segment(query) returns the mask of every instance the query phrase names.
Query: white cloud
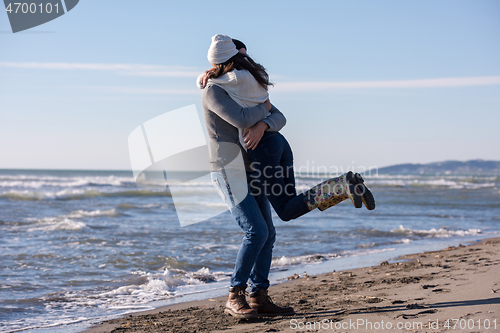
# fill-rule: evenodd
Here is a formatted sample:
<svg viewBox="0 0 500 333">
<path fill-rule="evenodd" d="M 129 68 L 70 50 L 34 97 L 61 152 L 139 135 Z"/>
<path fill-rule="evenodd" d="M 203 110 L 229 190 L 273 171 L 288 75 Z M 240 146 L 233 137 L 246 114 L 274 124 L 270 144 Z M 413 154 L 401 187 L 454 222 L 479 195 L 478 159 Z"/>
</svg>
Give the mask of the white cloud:
<svg viewBox="0 0 500 333">
<path fill-rule="evenodd" d="M 316 82 L 286 82 L 278 83 L 272 88 L 272 92 L 301 92 L 314 91 L 321 92 L 339 89 L 399 89 L 404 88 L 408 89 L 415 88 L 430 88 L 459 87 L 489 85 L 495 85 L 500 84 L 500 76 L 492 76 L 488 77 L 475 77 L 447 78 L 412 80 L 386 81 L 368 81 L 346 82 L 330 82 L 326 81 Z M 190 95 L 200 95 L 202 90 L 196 89 L 168 89 L 146 88 L 127 88 L 115 87 L 114 90 L 118 92 L 142 94 L 158 94 L 165 95 L 169 94 Z"/>
<path fill-rule="evenodd" d="M 173 69 L 171 70 L 149 71 L 130 71 L 123 74 L 140 76 L 159 77 L 196 77 L 202 73 L 204 71 L 197 71 L 177 70 Z"/>
<path fill-rule="evenodd" d="M 276 83 L 273 92 L 285 92 L 308 91 L 321 91 L 339 89 L 364 89 L 397 88 L 430 88 L 453 87 L 491 85 L 500 84 L 500 76 L 487 76 L 485 77 L 467 77 L 445 78 L 410 80 L 384 81 L 372 81 L 338 82 L 325 81 L 309 82 L 288 82 Z"/>
<path fill-rule="evenodd" d="M 115 92 L 121 93 L 132 94 L 145 94 L 168 95 L 201 95 L 202 92 L 203 91 L 197 88 L 189 89 L 171 89 L 151 88 L 147 88 L 125 87 L 112 87 L 111 90 Z"/>
<path fill-rule="evenodd" d="M 317 91 L 326 91 L 340 89 L 373 89 L 424 88 L 459 87 L 471 86 L 492 85 L 500 84 L 500 76 L 484 76 L 480 77 L 462 77 L 407 80 L 379 81 L 350 81 L 346 82 L 330 81 L 309 81 L 287 82 L 277 82 L 272 92 L 294 92 Z M 80 70 L 103 71 L 113 71 L 125 75 L 153 77 L 183 77 L 192 78 L 197 77 L 203 70 L 191 67 L 136 64 L 116 64 L 94 63 L 68 63 L 46 62 L 0 62 L 0 68 L 44 69 L 51 70 Z M 131 89 L 129 93 L 160 94 L 198 94 L 198 90 L 166 89 Z M 275 78 L 286 80 L 291 77 L 274 75 Z"/>
<path fill-rule="evenodd" d="M 45 63 L 39 62 L 0 62 L 0 67 L 9 68 L 36 69 L 59 70 L 82 70 L 105 71 L 116 71 L 122 74 L 142 76 L 155 76 L 178 77 L 196 77 L 203 71 L 190 67 L 154 65 L 134 64 L 115 64 L 93 63 L 59 63 L 49 62 Z"/>
</svg>

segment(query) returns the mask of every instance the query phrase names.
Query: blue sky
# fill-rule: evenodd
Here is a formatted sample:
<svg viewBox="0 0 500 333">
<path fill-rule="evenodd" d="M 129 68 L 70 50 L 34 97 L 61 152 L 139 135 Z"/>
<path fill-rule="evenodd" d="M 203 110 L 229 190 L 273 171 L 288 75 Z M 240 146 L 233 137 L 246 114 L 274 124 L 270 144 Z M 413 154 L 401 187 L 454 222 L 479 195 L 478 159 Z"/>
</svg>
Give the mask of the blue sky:
<svg viewBox="0 0 500 333">
<path fill-rule="evenodd" d="M 193 104 L 201 111 L 201 93 L 195 86 L 196 75 L 209 67 L 206 55 L 212 35 L 222 33 L 244 41 L 251 56 L 267 68 L 275 85 L 270 92 L 272 101 L 287 117 L 288 122 L 282 132 L 290 142 L 295 153 L 296 166 L 379 167 L 400 163 L 423 163 L 450 159 L 465 160 L 478 158 L 500 160 L 498 130 L 500 111 L 500 1 L 488 1 L 260 1 L 246 2 L 224 1 L 112 1 L 82 0 L 73 10 L 57 19 L 24 32 L 12 34 L 6 12 L 0 15 L 0 168 L 130 169 L 127 138 L 133 129 L 148 120 L 169 111 Z"/>
</svg>

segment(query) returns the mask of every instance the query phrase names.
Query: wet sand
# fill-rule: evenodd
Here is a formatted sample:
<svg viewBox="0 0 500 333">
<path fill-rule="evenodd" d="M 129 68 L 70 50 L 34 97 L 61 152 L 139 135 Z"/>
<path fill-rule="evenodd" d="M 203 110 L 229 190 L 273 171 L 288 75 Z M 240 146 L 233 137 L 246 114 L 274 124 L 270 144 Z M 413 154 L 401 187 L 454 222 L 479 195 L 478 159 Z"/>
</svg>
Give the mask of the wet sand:
<svg viewBox="0 0 500 333">
<path fill-rule="evenodd" d="M 334 272 L 313 276 L 290 277 L 291 280 L 271 287 L 268 291 L 276 304 L 294 306 L 297 315 L 287 317 L 266 317 L 249 320 L 238 320 L 223 313 L 226 297 L 172 305 L 107 321 L 88 329 L 89 333 L 106 332 L 252 332 L 375 332 L 500 332 L 500 238 L 492 238 L 466 246 L 451 247 L 443 250 L 403 256 L 392 262 L 384 262 L 376 266 L 346 271 Z"/>
</svg>

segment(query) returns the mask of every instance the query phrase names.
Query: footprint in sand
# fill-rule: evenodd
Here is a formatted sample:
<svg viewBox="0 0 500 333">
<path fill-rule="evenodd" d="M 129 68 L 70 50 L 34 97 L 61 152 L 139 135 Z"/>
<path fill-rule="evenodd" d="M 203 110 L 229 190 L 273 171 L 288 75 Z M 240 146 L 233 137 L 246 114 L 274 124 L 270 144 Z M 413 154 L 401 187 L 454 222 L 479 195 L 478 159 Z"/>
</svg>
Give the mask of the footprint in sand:
<svg viewBox="0 0 500 333">
<path fill-rule="evenodd" d="M 422 285 L 421 287 L 424 289 L 428 289 L 437 287 L 437 285 Z"/>
<path fill-rule="evenodd" d="M 438 289 L 433 289 L 432 292 L 440 293 L 441 292 L 448 292 L 452 291 L 450 289 L 442 288 L 436 288 Z"/>
<path fill-rule="evenodd" d="M 413 304 L 409 304 L 405 307 L 408 309 L 421 309 L 428 308 L 428 306 L 426 306 L 420 305 L 416 303 L 411 303 Z"/>
<path fill-rule="evenodd" d="M 430 309 L 426 310 L 419 312 L 415 314 L 401 314 L 395 317 L 397 318 L 401 317 L 404 319 L 411 319 L 416 318 L 420 315 L 425 314 L 432 314 L 438 312 L 438 310 L 434 309 Z"/>
<path fill-rule="evenodd" d="M 400 300 L 396 300 L 392 301 L 392 304 L 395 304 L 393 305 L 397 304 L 401 304 L 406 303 L 406 301 Z"/>
</svg>

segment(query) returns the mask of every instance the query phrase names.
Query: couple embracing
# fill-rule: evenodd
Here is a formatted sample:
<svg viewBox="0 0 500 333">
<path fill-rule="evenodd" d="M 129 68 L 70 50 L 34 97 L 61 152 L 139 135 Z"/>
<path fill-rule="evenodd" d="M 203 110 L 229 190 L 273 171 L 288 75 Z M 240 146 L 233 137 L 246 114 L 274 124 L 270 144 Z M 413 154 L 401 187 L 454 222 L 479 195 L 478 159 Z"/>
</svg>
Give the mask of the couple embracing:
<svg viewBox="0 0 500 333">
<path fill-rule="evenodd" d="M 233 217 L 244 233 L 242 243 L 237 255 L 235 267 L 230 281 L 229 296 L 225 309 L 226 313 L 238 318 L 254 318 L 260 316 L 293 315 L 295 311 L 290 307 L 282 307 L 274 304 L 268 294 L 270 283 L 268 279 L 276 233 L 271 216 L 270 203 L 283 221 L 295 219 L 317 208 L 323 210 L 349 199 L 357 209 L 365 205 L 370 211 L 376 207 L 373 195 L 365 185 L 361 175 L 350 172 L 327 180 L 300 194 L 296 193 L 293 166 L 293 156 L 291 148 L 284 136 L 279 133 L 286 123 L 285 117 L 269 100 L 268 87 L 272 85 L 265 68 L 247 55 L 247 48 L 243 43 L 224 35 L 214 35 L 208 53 L 208 59 L 213 67 L 198 77 L 197 86 L 203 89 L 202 101 L 205 123 L 209 137 L 211 174 L 213 183 L 227 204 Z M 241 192 L 231 180 L 239 170 L 232 169 L 230 162 L 241 152 L 245 165 L 245 197 L 237 199 L 234 193 Z M 250 303 L 246 299 L 247 281 L 250 281 Z"/>
</svg>

